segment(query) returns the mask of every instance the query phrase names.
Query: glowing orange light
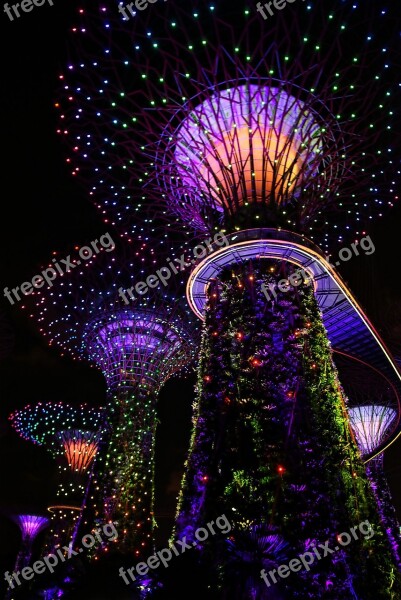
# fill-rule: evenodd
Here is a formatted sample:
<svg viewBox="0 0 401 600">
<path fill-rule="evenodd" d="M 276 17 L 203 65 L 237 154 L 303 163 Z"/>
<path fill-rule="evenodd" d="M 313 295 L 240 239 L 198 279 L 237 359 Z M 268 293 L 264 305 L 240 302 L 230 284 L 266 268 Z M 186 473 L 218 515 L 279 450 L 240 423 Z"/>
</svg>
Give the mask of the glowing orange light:
<svg viewBox="0 0 401 600">
<path fill-rule="evenodd" d="M 90 466 L 98 450 L 98 442 L 94 433 L 90 432 L 83 432 L 71 430 L 69 431 L 61 432 L 60 436 L 70 468 L 75 471 L 84 472 Z"/>
<path fill-rule="evenodd" d="M 272 195 L 277 199 L 282 195 L 292 191 L 302 168 L 302 164 L 296 142 L 290 141 L 281 131 L 278 135 L 274 130 L 257 129 L 250 131 L 248 125 L 233 129 L 222 136 L 221 140 L 213 145 L 213 152 L 207 153 L 205 164 L 200 170 L 201 177 L 208 181 L 211 172 L 225 190 L 224 197 L 232 197 L 231 181 L 235 182 L 241 195 L 240 204 L 246 202 L 248 198 L 253 197 L 252 191 L 255 190 L 256 197 L 259 201 Z M 252 170 L 249 165 L 249 156 L 252 156 Z M 221 197 L 216 194 L 216 199 L 218 203 Z M 229 165 L 229 177 L 227 169 Z"/>
</svg>

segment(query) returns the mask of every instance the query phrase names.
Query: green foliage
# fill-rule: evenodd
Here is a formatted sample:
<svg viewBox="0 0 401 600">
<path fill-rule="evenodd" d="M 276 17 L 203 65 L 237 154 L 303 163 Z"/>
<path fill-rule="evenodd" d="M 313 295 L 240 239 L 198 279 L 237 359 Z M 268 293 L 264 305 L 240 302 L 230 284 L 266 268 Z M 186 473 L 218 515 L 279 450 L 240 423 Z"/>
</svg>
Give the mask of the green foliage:
<svg viewBox="0 0 401 600">
<path fill-rule="evenodd" d="M 177 517 L 176 535 L 193 539 L 194 530 L 218 515 L 225 513 L 234 526 L 229 538 L 232 546 L 241 536 L 241 549 L 247 534 L 250 540 L 256 529 L 262 527 L 285 541 L 290 559 L 329 539 L 335 544 L 335 536 L 366 520 L 372 524 L 376 535 L 371 540 L 357 539 L 334 555 L 321 561 L 314 571 L 297 573 L 279 584 L 285 598 L 355 599 L 353 588 L 361 600 L 397 597 L 399 582 L 394 580 L 394 571 L 388 545 L 380 526 L 375 503 L 358 450 L 351 434 L 346 409 L 326 332 L 311 288 L 303 284 L 285 293 L 277 290 L 277 297 L 268 301 L 260 286 L 276 282 L 288 273 L 289 267 L 262 260 L 260 264 L 241 265 L 224 273 L 217 284 L 211 287 L 201 351 L 198 384 L 197 410 Z M 203 554 L 218 569 L 223 590 L 236 569 L 242 573 L 240 552 L 227 554 L 227 541 L 216 536 L 205 542 Z M 263 568 L 264 560 L 262 556 L 256 566 Z"/>
</svg>

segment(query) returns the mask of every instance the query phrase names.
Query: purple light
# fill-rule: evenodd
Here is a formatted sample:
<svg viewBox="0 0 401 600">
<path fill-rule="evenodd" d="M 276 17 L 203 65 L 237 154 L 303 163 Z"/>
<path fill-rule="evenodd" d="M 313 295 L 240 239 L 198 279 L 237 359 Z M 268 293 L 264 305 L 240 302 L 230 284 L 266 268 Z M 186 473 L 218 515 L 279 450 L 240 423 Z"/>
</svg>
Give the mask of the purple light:
<svg viewBox="0 0 401 600">
<path fill-rule="evenodd" d="M 33 515 L 16 515 L 15 520 L 20 527 L 22 532 L 23 538 L 26 539 L 33 540 L 37 536 L 39 532 L 47 526 L 49 522 L 49 518 L 45 517 Z"/>
<path fill-rule="evenodd" d="M 174 373 L 189 363 L 194 351 L 191 339 L 181 323 L 176 324 L 167 316 L 145 308 L 138 308 L 134 310 L 123 310 L 107 311 L 90 322 L 83 335 L 83 344 L 88 355 L 102 369 L 110 390 L 129 384 L 132 387 L 138 386 L 156 389 Z"/>
<path fill-rule="evenodd" d="M 289 191 L 292 198 L 297 196 L 318 172 L 322 162 L 324 143 L 323 128 L 319 126 L 316 113 L 306 104 L 277 88 L 257 85 L 244 85 L 218 93 L 195 108 L 183 122 L 173 137 L 175 146 L 174 156 L 178 180 L 179 195 L 184 194 L 202 204 L 202 195 L 213 196 L 218 210 L 222 211 L 224 206 L 232 204 L 233 195 L 241 205 L 252 197 L 261 202 L 269 191 L 284 198 Z"/>
</svg>

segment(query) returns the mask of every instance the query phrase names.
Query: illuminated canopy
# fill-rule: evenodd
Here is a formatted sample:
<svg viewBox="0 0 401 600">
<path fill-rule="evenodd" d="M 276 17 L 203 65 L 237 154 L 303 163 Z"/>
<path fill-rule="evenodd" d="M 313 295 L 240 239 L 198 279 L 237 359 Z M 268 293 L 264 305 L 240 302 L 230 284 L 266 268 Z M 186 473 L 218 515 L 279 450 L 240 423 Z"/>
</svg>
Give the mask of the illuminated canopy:
<svg viewBox="0 0 401 600">
<path fill-rule="evenodd" d="M 325 136 L 319 124 L 318 117 L 307 104 L 278 88 L 254 85 L 243 85 L 217 93 L 193 110 L 180 126 L 174 137 L 177 172 L 180 181 L 182 193 L 198 198 L 204 194 L 213 196 L 218 206 L 238 206 L 251 199 L 260 202 L 271 197 L 279 204 L 287 202 L 313 181 L 321 163 Z"/>
<path fill-rule="evenodd" d="M 37 536 L 39 532 L 47 526 L 50 520 L 46 517 L 28 514 L 22 514 L 14 516 L 14 521 L 18 524 L 20 528 L 22 533 L 23 539 L 27 539 L 32 540 Z"/>
<path fill-rule="evenodd" d="M 384 438 L 387 430 L 397 416 L 396 411 L 386 406 L 373 405 L 353 407 L 349 409 L 349 417 L 357 439 L 360 448 L 363 454 L 368 454 L 378 447 Z"/>
<path fill-rule="evenodd" d="M 59 433 L 59 437 L 64 447 L 65 453 L 70 467 L 73 471 L 84 472 L 91 464 L 97 452 L 99 443 L 99 437 L 98 432 L 74 430 L 66 430 Z"/>
<path fill-rule="evenodd" d="M 194 349 L 191 338 L 178 319 L 171 318 L 160 306 L 158 311 L 139 307 L 134 310 L 118 309 L 101 314 L 89 324 L 84 335 L 84 344 L 87 352 L 104 373 L 110 389 L 123 386 L 132 387 L 138 385 L 142 387 L 157 388 L 174 373 L 186 365 L 192 360 Z"/>
</svg>

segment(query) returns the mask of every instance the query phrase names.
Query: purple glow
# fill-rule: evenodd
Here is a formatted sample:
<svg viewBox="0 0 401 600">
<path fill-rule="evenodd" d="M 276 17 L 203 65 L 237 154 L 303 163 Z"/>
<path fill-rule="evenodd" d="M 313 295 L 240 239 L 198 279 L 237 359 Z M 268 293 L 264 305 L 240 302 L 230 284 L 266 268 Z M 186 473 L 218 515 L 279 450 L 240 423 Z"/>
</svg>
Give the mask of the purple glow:
<svg viewBox="0 0 401 600">
<path fill-rule="evenodd" d="M 142 316 L 135 320 L 126 318 L 120 322 L 111 322 L 98 331 L 98 335 L 104 346 L 110 353 L 114 350 L 141 349 L 151 351 L 160 347 L 160 341 L 165 336 L 169 343 L 174 342 L 179 343 L 179 336 L 172 330 L 165 331 L 165 326 L 161 323 L 157 323 L 155 318 L 146 320 Z"/>
<path fill-rule="evenodd" d="M 216 94 L 195 108 L 182 123 L 175 135 L 176 145 L 174 153 L 179 181 L 182 192 L 201 201 L 202 194 L 213 196 L 220 211 L 235 188 L 240 204 L 252 196 L 252 190 L 256 191 L 256 196 L 260 201 L 270 188 L 280 195 L 290 190 L 292 196 L 298 197 L 300 191 L 317 172 L 321 163 L 324 144 L 322 131 L 311 108 L 301 101 L 274 87 L 247 85 L 229 89 Z"/>
<path fill-rule="evenodd" d="M 91 322 L 84 333 L 84 347 L 92 359 L 102 370 L 106 378 L 109 389 L 128 385 L 130 386 L 141 385 L 151 388 L 157 388 L 175 372 L 189 363 L 194 351 L 192 341 L 180 323 L 176 325 L 169 317 L 165 318 L 157 316 L 154 311 L 144 309 L 134 311 L 118 310 L 105 313 Z"/>
<path fill-rule="evenodd" d="M 33 540 L 37 536 L 39 532 L 47 526 L 49 522 L 49 518 L 33 515 L 16 515 L 15 520 L 20 527 L 22 532 L 23 538 Z"/>
<path fill-rule="evenodd" d="M 367 405 L 354 407 L 348 409 L 350 421 L 356 437 L 359 446 L 363 454 L 367 454 L 375 450 L 382 442 L 385 438 L 387 430 L 391 424 L 397 417 L 397 412 L 393 409 L 387 406 L 375 405 Z"/>
</svg>

